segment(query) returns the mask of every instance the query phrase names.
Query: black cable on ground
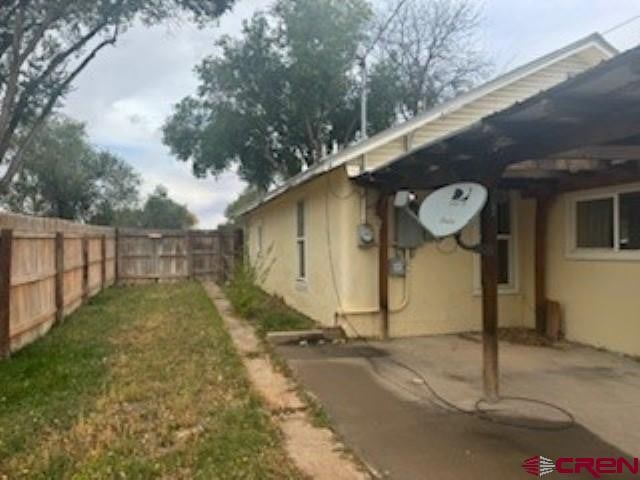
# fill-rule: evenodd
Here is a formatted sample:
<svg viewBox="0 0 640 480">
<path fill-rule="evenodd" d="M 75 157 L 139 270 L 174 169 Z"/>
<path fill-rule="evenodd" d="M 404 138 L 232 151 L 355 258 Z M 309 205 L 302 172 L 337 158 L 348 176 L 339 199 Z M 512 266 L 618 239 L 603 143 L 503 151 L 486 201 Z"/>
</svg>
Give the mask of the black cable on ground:
<svg viewBox="0 0 640 480">
<path fill-rule="evenodd" d="M 538 431 L 559 431 L 566 430 L 574 426 L 576 422 L 573 414 L 564 408 L 549 402 L 532 398 L 521 396 L 500 396 L 498 400 L 509 400 L 523 402 L 550 408 L 558 412 L 568 419 L 564 422 L 548 422 L 554 425 L 534 425 L 525 423 L 521 423 L 492 415 L 489 410 L 481 408 L 481 404 L 486 401 L 480 398 L 474 405 L 473 410 L 468 410 L 460 407 L 445 398 L 435 389 L 424 375 L 416 369 L 402 362 L 389 357 L 383 357 L 385 361 L 393 364 L 411 373 L 421 380 L 424 387 L 438 402 L 431 402 L 436 406 L 448 412 L 452 411 L 477 418 L 481 420 L 493 423 L 522 429 Z M 371 343 L 364 337 L 360 335 L 358 331 L 346 317 L 343 318 L 356 335 L 357 339 L 363 341 L 366 345 L 371 346 Z M 371 366 L 373 370 L 378 376 L 383 377 L 370 356 L 362 354 L 360 357 L 366 360 Z"/>
</svg>

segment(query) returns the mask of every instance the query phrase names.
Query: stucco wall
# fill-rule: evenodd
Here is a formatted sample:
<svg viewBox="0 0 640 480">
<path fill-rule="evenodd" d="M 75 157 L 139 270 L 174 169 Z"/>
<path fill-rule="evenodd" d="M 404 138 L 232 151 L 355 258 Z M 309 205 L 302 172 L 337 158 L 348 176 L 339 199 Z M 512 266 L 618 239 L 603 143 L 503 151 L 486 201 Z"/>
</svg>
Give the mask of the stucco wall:
<svg viewBox="0 0 640 480">
<path fill-rule="evenodd" d="M 390 330 L 392 336 L 402 336 L 470 331 L 481 330 L 481 297 L 479 287 L 479 262 L 476 254 L 456 248 L 455 242 L 451 239 L 438 243 L 429 243 L 416 250 L 409 260 L 407 279 L 395 278 L 391 280 L 391 301 Z M 533 288 L 533 222 L 534 202 L 514 196 L 513 201 L 515 244 L 514 249 L 516 255 L 514 288 L 507 288 L 499 293 L 499 326 L 530 326 L 534 325 Z M 464 234 L 470 243 L 477 239 L 477 225 L 469 226 Z M 392 311 L 403 305 L 405 284 L 408 288 L 408 295 L 405 309 L 396 312 Z"/>
<path fill-rule="evenodd" d="M 358 248 L 356 229 L 359 223 L 370 223 L 378 235 L 379 221 L 376 214 L 377 194 L 371 191 L 365 197 L 362 190 L 349 182 L 343 169 L 338 169 L 329 176 L 323 176 L 259 208 L 249 216 L 247 224 L 249 250 L 254 264 L 257 257 L 257 227 L 262 224 L 263 257 L 257 262 L 262 270 L 269 269 L 263 280 L 264 290 L 283 296 L 287 303 L 325 325 L 334 325 L 336 321 L 351 335 L 379 336 L 381 332 L 378 305 L 378 237 L 375 246 L 367 249 Z M 390 278 L 390 309 L 389 322 L 391 337 L 479 330 L 481 325 L 481 299 L 479 289 L 479 264 L 476 255 L 457 249 L 450 240 L 440 244 L 426 244 L 415 250 L 409 258 L 407 279 Z M 516 197 L 514 201 L 514 227 L 517 257 L 515 288 L 499 296 L 499 323 L 503 326 L 533 325 L 533 234 L 534 202 Z M 305 200 L 307 233 L 307 282 L 296 282 L 295 217 L 296 202 Z M 475 227 L 470 227 L 467 233 L 470 239 L 477 234 Z M 391 220 L 389 245 L 393 243 L 393 222 Z M 327 212 L 330 220 L 327 229 Z M 395 253 L 390 247 L 389 256 Z M 409 288 L 405 297 L 405 285 Z"/>
<path fill-rule="evenodd" d="M 561 303 L 564 319 L 567 339 L 634 355 L 640 355 L 640 291 L 639 287 L 640 271 L 640 260 L 594 260 L 576 259 L 568 257 L 566 244 L 568 219 L 567 203 L 572 195 L 564 195 L 557 198 L 550 210 L 547 265 L 548 297 Z M 615 191 L 620 186 L 606 191 Z"/>
<path fill-rule="evenodd" d="M 247 216 L 246 227 L 248 249 L 251 261 L 261 273 L 261 284 L 266 291 L 283 297 L 289 305 L 325 325 L 335 325 L 337 311 L 354 308 L 377 306 L 377 261 L 371 262 L 366 253 L 357 247 L 356 226 L 366 214 L 373 222 L 375 215 L 364 207 L 363 191 L 349 181 L 343 168 L 339 168 L 291 191 L 260 207 Z M 303 281 L 297 280 L 296 221 L 296 203 L 301 200 L 305 201 L 306 249 L 307 278 Z M 258 225 L 262 225 L 263 255 L 258 257 Z M 354 278 L 353 271 L 362 276 L 358 279 Z M 378 325 L 372 319 L 371 326 Z"/>
</svg>

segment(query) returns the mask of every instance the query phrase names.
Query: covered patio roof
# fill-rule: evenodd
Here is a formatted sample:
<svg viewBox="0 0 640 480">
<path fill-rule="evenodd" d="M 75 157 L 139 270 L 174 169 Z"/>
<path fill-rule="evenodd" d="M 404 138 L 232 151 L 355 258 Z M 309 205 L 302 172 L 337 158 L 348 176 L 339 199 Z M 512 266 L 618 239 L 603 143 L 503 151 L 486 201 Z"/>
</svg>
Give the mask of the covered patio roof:
<svg viewBox="0 0 640 480">
<path fill-rule="evenodd" d="M 409 151 L 372 170 L 362 172 L 354 179 L 359 183 L 391 192 L 401 189 L 426 189 L 462 180 L 483 181 L 500 176 L 500 186 L 528 190 L 554 191 L 575 189 L 615 182 L 640 180 L 640 47 L 636 47 L 529 99 L 486 117 L 465 128 Z"/>
<path fill-rule="evenodd" d="M 354 177 L 357 182 L 381 190 L 382 212 L 389 194 L 402 189 L 425 190 L 460 181 L 482 182 L 489 190 L 489 199 L 480 216 L 481 245 L 470 248 L 480 254 L 482 297 L 483 353 L 483 370 L 485 397 L 493 402 L 499 398 L 498 349 L 497 333 L 498 317 L 497 226 L 496 188 L 515 188 L 537 198 L 535 218 L 535 251 L 534 258 L 536 328 L 541 333 L 545 331 L 547 302 L 545 265 L 546 259 L 546 231 L 549 197 L 562 191 L 640 180 L 640 47 L 636 47 L 562 83 L 503 110 L 489 115 L 466 127 L 407 152 L 374 169 L 364 171 Z M 386 245 L 381 243 L 379 264 L 384 266 L 388 262 Z M 381 300 L 387 289 L 386 274 L 382 271 L 380 285 Z M 379 238 L 386 238 L 386 216 L 384 216 Z M 380 304 L 384 311 L 386 300 Z"/>
</svg>

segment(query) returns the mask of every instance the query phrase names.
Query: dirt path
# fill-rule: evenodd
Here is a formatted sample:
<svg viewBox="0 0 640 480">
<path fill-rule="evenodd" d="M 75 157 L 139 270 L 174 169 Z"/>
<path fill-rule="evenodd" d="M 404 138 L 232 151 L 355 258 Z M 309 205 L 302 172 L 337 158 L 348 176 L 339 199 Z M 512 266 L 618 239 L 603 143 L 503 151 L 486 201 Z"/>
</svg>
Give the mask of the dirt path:
<svg viewBox="0 0 640 480">
<path fill-rule="evenodd" d="M 240 353 L 252 383 L 268 405 L 275 422 L 285 435 L 285 449 L 299 470 L 315 480 L 361 480 L 370 479 L 371 475 L 364 473 L 352 459 L 344 453 L 344 448 L 329 429 L 317 427 L 313 425 L 304 402 L 299 396 L 292 382 L 274 368 L 267 352 L 261 344 L 252 327 L 234 315 L 230 304 L 218 287 L 212 283 L 205 283 L 205 289 L 214 303 L 220 315 L 228 328 L 234 344 Z"/>
</svg>

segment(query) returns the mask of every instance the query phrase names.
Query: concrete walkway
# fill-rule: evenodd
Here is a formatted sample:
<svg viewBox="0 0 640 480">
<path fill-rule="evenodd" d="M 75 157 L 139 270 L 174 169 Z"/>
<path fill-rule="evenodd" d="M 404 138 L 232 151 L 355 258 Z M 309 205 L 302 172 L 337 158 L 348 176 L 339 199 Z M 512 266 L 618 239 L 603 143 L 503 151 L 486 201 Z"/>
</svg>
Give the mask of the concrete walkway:
<svg viewBox="0 0 640 480">
<path fill-rule="evenodd" d="M 240 354 L 253 386 L 263 399 L 272 416 L 272 420 L 283 432 L 286 451 L 298 468 L 306 477 L 317 480 L 366 480 L 372 477 L 364 472 L 351 456 L 344 453 L 345 449 L 329 429 L 314 427 L 307 412 L 307 406 L 297 393 L 295 384 L 276 369 L 251 326 L 245 321 L 234 315 L 230 304 L 216 284 L 208 282 L 203 285 L 227 327 L 234 344 Z"/>
<path fill-rule="evenodd" d="M 560 431 L 534 430 L 498 424 L 438 407 L 418 376 L 389 362 L 389 358 L 398 359 L 416 368 L 440 394 L 462 408 L 471 408 L 480 394 L 480 344 L 454 335 L 401 340 L 382 343 L 312 346 L 282 346 L 277 349 L 305 385 L 324 404 L 348 446 L 379 472 L 381 477 L 399 480 L 433 479 L 503 479 L 528 478 L 520 464 L 531 456 L 540 455 L 553 459 L 560 457 L 576 457 L 637 456 L 639 443 L 635 443 L 635 427 L 640 426 L 638 409 L 630 406 L 640 397 L 640 387 L 635 386 L 640 365 L 621 357 L 581 347 L 568 347 L 564 350 L 501 344 L 503 392 L 512 395 L 524 395 L 552 402 L 570 410 L 578 418 L 578 423 Z M 534 406 L 524 407 L 520 405 L 496 418 L 539 427 L 558 425 L 567 420 L 559 411 Z M 594 425 L 604 425 L 609 443 L 583 426 L 583 419 Z M 574 478 L 593 478 L 585 473 Z M 637 478 L 617 474 L 616 478 Z M 539 417 L 553 422 L 531 420 Z"/>
</svg>

